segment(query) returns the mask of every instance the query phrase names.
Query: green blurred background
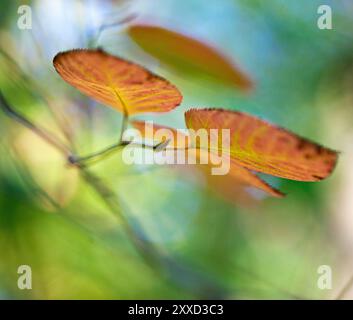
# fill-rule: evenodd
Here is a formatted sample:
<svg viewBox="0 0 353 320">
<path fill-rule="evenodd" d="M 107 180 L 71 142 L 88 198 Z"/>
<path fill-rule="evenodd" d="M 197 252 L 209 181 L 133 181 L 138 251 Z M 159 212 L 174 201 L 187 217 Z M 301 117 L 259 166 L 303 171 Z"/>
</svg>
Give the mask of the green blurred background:
<svg viewBox="0 0 353 320">
<path fill-rule="evenodd" d="M 1 0 L 0 8 L 0 88 L 9 103 L 36 123 L 54 132 L 81 154 L 88 154 L 117 141 L 122 117 L 112 109 L 104 107 L 85 97 L 63 82 L 52 67 L 52 59 L 57 52 L 74 48 L 99 46 L 110 52 L 137 62 L 164 76 L 179 87 L 184 96 L 183 104 L 170 113 L 140 117 L 178 128 L 184 128 L 183 112 L 191 107 L 219 107 L 250 112 L 341 152 L 337 168 L 327 180 L 317 183 L 305 183 L 265 177 L 274 185 L 289 194 L 285 199 L 274 199 L 252 191 L 253 200 L 227 199 L 192 176 L 184 176 L 170 168 L 133 167 L 122 164 L 119 152 L 89 168 L 99 180 L 84 179 L 76 169 L 68 166 L 60 154 L 32 133 L 1 113 L 0 118 L 0 298 L 5 299 L 176 299 L 199 298 L 256 299 L 335 298 L 349 280 L 353 271 L 353 94 L 353 1 L 220 0 L 216 1 L 186 0 L 27 1 Z M 136 22 L 150 22 L 194 37 L 218 48 L 254 80 L 255 90 L 246 95 L 237 89 L 185 76 L 165 67 L 156 59 L 146 54 L 126 33 L 126 26 Z M 317 27 L 318 7 L 322 4 L 331 5 L 333 17 L 333 30 L 321 30 Z M 32 7 L 32 30 L 21 30 L 17 27 L 18 7 L 26 3 Z M 17 268 L 21 265 L 32 266 L 32 290 L 19 290 Z M 332 267 L 332 290 L 318 289 L 318 269 L 322 264 Z M 98 194 L 96 183 L 109 187 L 114 194 Z M 343 298 L 353 298 L 353 291 L 348 290 Z"/>
</svg>

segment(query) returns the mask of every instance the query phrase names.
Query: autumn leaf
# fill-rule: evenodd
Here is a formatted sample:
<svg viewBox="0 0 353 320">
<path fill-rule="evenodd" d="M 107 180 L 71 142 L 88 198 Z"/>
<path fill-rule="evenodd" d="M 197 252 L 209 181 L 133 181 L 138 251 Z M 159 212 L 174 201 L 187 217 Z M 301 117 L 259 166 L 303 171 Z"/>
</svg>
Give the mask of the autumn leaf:
<svg viewBox="0 0 353 320">
<path fill-rule="evenodd" d="M 129 35 L 141 48 L 167 65 L 180 72 L 183 76 L 188 75 L 194 75 L 198 76 L 209 77 L 244 90 L 249 90 L 252 86 L 252 82 L 247 76 L 226 57 L 210 46 L 203 43 L 197 40 L 167 29 L 158 26 L 140 25 L 133 25 L 128 30 Z"/>
<path fill-rule="evenodd" d="M 101 50 L 78 49 L 60 53 L 55 56 L 53 63 L 56 70 L 64 80 L 85 94 L 101 103 L 108 105 L 127 115 L 146 112 L 166 112 L 172 110 L 182 102 L 182 96 L 178 89 L 166 80 L 152 73 L 139 65 L 109 54 Z"/>
<path fill-rule="evenodd" d="M 230 129 L 229 150 L 213 150 L 228 154 L 237 165 L 253 170 L 276 176 L 293 180 L 306 181 L 316 181 L 324 179 L 333 171 L 338 157 L 337 152 L 326 148 L 279 127 L 253 116 L 240 112 L 217 109 L 191 109 L 185 113 L 185 119 L 187 128 L 197 130 L 203 128 L 208 130 L 210 137 L 211 133 L 210 129 Z"/>
<path fill-rule="evenodd" d="M 284 197 L 283 193 L 269 185 L 254 173 L 247 169 L 241 166 L 231 159 L 230 160 L 230 171 L 225 175 L 212 175 L 210 171 L 211 167 L 210 164 L 212 163 L 209 158 L 209 153 L 207 150 L 196 148 L 192 144 L 190 136 L 176 129 L 165 126 L 157 125 L 153 123 L 153 130 L 146 130 L 146 122 L 142 121 L 132 121 L 131 123 L 135 128 L 139 130 L 144 138 L 156 140 L 155 142 L 159 143 L 165 140 L 163 139 L 158 139 L 156 134 L 159 132 L 164 135 L 164 138 L 171 141 L 168 147 L 176 150 L 184 148 L 188 149 L 187 157 L 189 161 L 192 158 L 210 186 L 224 196 L 231 199 L 237 198 L 236 192 L 238 192 L 241 185 L 247 185 L 255 187 L 275 197 Z M 201 163 L 209 163 L 207 164 L 199 164 Z M 202 157 L 204 160 L 200 161 Z"/>
<path fill-rule="evenodd" d="M 231 191 L 235 184 L 240 184 L 252 186 L 257 188 L 263 191 L 272 196 L 277 197 L 283 197 L 284 195 L 282 192 L 276 189 L 271 186 L 266 182 L 259 177 L 254 173 L 238 164 L 237 162 L 230 158 L 230 168 L 228 173 L 224 175 L 213 175 L 211 172 L 212 162 L 210 159 L 210 152 L 206 150 L 197 148 L 191 148 L 192 152 L 188 157 L 195 157 L 198 163 L 208 163 L 206 164 L 199 164 L 198 166 L 202 171 L 206 177 L 207 181 L 212 185 L 217 185 L 218 193 L 225 193 Z M 227 158 L 227 155 L 223 156 Z"/>
</svg>

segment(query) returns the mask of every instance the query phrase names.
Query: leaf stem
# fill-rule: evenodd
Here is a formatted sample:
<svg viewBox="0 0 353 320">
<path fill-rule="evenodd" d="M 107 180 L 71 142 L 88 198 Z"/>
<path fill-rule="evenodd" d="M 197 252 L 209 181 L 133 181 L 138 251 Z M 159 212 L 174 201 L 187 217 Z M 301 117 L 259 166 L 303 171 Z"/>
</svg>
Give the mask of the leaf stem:
<svg viewBox="0 0 353 320">
<path fill-rule="evenodd" d="M 68 157 L 70 164 L 74 164 L 83 163 L 100 157 L 109 155 L 111 153 L 124 147 L 128 145 L 133 146 L 140 147 L 144 149 L 149 149 L 157 151 L 161 151 L 166 147 L 167 143 L 164 141 L 159 143 L 155 145 L 149 145 L 143 142 L 140 143 L 136 142 L 125 141 L 121 141 L 119 142 L 111 145 L 103 149 L 93 153 L 86 156 L 79 157 L 72 154 L 72 155 Z"/>
<path fill-rule="evenodd" d="M 120 141 L 123 141 L 123 135 L 126 129 L 127 124 L 128 120 L 128 115 L 125 111 L 125 109 L 122 117 L 121 131 L 120 134 Z"/>
</svg>

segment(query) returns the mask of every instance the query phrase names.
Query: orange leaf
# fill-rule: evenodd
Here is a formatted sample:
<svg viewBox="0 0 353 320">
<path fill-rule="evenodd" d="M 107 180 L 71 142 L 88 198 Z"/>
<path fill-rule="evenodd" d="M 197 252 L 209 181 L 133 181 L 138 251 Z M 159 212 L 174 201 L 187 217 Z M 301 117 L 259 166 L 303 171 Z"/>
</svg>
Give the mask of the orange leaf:
<svg viewBox="0 0 353 320">
<path fill-rule="evenodd" d="M 228 175 L 212 175 L 210 176 L 212 180 L 217 180 L 222 184 L 222 188 L 223 192 L 227 193 L 227 190 L 231 189 L 231 185 L 234 180 L 238 180 L 244 183 L 257 188 L 264 191 L 272 196 L 280 198 L 286 196 L 281 191 L 273 187 L 269 184 L 263 180 L 254 173 L 238 164 L 233 160 L 231 160 L 230 165 L 230 170 Z"/>
<path fill-rule="evenodd" d="M 230 129 L 230 146 L 229 150 L 216 150 L 229 154 L 235 163 L 248 169 L 289 179 L 303 181 L 317 181 L 326 178 L 333 170 L 337 160 L 337 152 L 321 146 L 286 130 L 269 123 L 258 118 L 245 113 L 216 109 L 191 109 L 185 113 L 185 118 L 187 127 L 195 130 L 202 128 L 207 129 L 210 135 L 209 129 Z"/>
<path fill-rule="evenodd" d="M 201 158 L 205 159 L 210 156 L 208 150 L 198 149 L 191 147 L 188 151 L 188 157 L 196 160 L 197 167 L 201 170 L 209 184 L 213 187 L 216 187 L 217 191 L 228 198 L 237 197 L 234 193 L 239 191 L 239 185 L 243 184 L 252 186 L 262 190 L 271 195 L 277 197 L 282 197 L 285 195 L 268 184 L 255 174 L 249 170 L 237 164 L 234 160 L 230 159 L 230 169 L 227 175 L 213 175 L 211 174 L 209 165 L 202 165 L 200 160 Z M 171 140 L 171 142 L 168 146 L 175 149 L 185 148 L 188 144 L 189 136 L 176 129 L 165 126 L 157 125 L 153 123 L 153 130 L 146 130 L 145 123 L 144 121 L 131 121 L 132 125 L 139 130 L 144 138 L 153 139 L 155 138 L 154 134 L 161 129 L 165 129 L 165 138 Z M 182 140 L 178 140 L 178 133 Z M 163 141 L 157 140 L 158 144 Z M 212 163 L 209 161 L 204 161 L 208 163 Z M 147 136 L 146 137 L 146 133 L 151 135 Z"/>
<path fill-rule="evenodd" d="M 171 84 L 166 80 L 152 73 L 139 65 L 111 55 L 99 49 L 97 50 L 79 49 L 60 53 L 55 56 L 53 63 L 57 71 L 64 80 L 85 94 L 102 103 L 111 106 L 127 115 L 145 112 L 164 112 L 169 111 L 179 105 L 182 99 L 182 95 L 175 86 Z"/>
<path fill-rule="evenodd" d="M 203 172 L 206 176 L 208 182 L 212 185 L 217 187 L 219 193 L 223 194 L 228 193 L 228 196 L 231 195 L 232 189 L 236 184 L 243 184 L 252 186 L 264 191 L 269 194 L 276 197 L 283 197 L 284 195 L 282 192 L 274 188 L 267 183 L 259 177 L 254 173 L 238 164 L 237 162 L 230 158 L 230 168 L 229 172 L 225 175 L 212 175 L 210 171 L 211 167 L 210 165 L 204 165 L 200 164 L 199 167 Z M 201 158 L 206 159 L 211 156 L 208 151 L 201 149 L 193 149 L 193 156 L 199 161 L 196 163 L 202 163 Z M 207 163 L 211 163 L 209 160 Z"/>
<path fill-rule="evenodd" d="M 229 59 L 225 57 L 213 48 L 197 40 L 161 27 L 144 25 L 134 25 L 129 28 L 128 33 L 132 38 L 141 48 L 167 65 L 184 74 L 206 76 L 223 82 L 227 84 L 233 85 L 241 89 L 247 90 L 251 88 L 252 84 L 249 78 L 229 61 Z"/>
</svg>

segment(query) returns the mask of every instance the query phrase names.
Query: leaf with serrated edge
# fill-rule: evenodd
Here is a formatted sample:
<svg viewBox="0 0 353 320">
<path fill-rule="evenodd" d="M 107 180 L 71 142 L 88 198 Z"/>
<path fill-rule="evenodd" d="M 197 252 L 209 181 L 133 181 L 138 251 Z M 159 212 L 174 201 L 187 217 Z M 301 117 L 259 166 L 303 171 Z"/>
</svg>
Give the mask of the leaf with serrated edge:
<svg viewBox="0 0 353 320">
<path fill-rule="evenodd" d="M 57 54 L 53 61 L 55 69 L 64 80 L 85 94 L 101 103 L 108 105 L 127 115 L 149 112 L 166 112 L 172 110 L 182 102 L 182 96 L 178 89 L 166 80 L 152 73 L 146 69 L 136 64 L 115 56 L 109 54 L 101 50 L 78 49 L 64 52 Z"/>
</svg>

